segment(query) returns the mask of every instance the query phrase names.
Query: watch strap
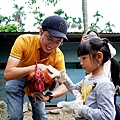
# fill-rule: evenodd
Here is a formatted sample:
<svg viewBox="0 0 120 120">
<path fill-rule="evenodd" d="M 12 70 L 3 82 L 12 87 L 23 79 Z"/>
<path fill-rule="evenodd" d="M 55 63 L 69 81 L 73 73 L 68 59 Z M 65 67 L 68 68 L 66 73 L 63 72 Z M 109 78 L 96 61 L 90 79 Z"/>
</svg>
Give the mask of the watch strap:
<svg viewBox="0 0 120 120">
<path fill-rule="evenodd" d="M 45 96 L 49 96 L 49 100 L 46 102 L 52 102 L 50 101 L 53 97 L 53 93 L 52 92 L 47 92 L 45 95 Z"/>
</svg>

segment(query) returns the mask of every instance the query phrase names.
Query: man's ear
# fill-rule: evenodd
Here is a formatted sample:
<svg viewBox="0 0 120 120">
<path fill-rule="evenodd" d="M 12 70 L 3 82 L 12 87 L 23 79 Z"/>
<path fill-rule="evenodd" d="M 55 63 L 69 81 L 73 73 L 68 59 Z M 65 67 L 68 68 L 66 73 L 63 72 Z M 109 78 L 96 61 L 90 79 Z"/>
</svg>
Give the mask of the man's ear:
<svg viewBox="0 0 120 120">
<path fill-rule="evenodd" d="M 39 34 L 42 35 L 43 31 L 42 27 L 40 27 L 40 29 Z"/>
<path fill-rule="evenodd" d="M 96 57 L 97 61 L 100 63 L 102 63 L 103 59 L 103 53 L 99 51 L 98 50 Z"/>
</svg>

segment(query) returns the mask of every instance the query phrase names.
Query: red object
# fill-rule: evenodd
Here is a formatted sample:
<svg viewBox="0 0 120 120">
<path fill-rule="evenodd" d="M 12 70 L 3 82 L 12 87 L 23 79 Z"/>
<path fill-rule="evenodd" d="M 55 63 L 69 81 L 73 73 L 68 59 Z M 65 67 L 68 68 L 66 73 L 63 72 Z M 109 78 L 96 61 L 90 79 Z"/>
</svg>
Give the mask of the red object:
<svg viewBox="0 0 120 120">
<path fill-rule="evenodd" d="M 35 83 L 35 89 L 41 92 L 43 92 L 45 90 L 44 85 L 44 76 L 39 68 L 37 62 L 36 64 L 35 77 L 37 80 Z"/>
<path fill-rule="evenodd" d="M 40 31 L 40 35 L 43 31 L 41 27 L 39 33 Z"/>
</svg>

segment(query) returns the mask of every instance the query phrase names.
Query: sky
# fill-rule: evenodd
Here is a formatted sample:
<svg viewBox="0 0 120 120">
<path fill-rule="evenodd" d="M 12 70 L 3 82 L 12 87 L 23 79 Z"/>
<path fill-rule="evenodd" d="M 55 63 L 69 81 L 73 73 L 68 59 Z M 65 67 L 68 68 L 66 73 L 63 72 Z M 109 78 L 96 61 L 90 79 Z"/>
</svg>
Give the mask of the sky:
<svg viewBox="0 0 120 120">
<path fill-rule="evenodd" d="M 113 27 L 113 31 L 116 32 L 120 32 L 120 17 L 119 13 L 120 9 L 119 4 L 120 6 L 120 0 L 87 0 L 87 4 L 88 18 L 88 25 L 90 25 L 90 23 L 94 23 L 95 22 L 95 18 L 93 16 L 96 12 L 97 11 L 104 17 L 102 18 L 101 18 L 98 25 L 101 27 L 99 28 L 105 28 L 105 24 L 109 21 L 110 21 L 110 23 L 115 25 L 115 27 Z M 82 0 L 63 0 L 59 1 L 55 8 L 53 5 L 47 6 L 45 6 L 45 3 L 40 0 L 36 0 L 38 1 L 36 6 L 33 6 L 34 8 L 39 5 L 41 12 L 45 14 L 44 18 L 46 18 L 48 16 L 53 15 L 53 12 L 61 8 L 62 8 L 63 12 L 64 10 L 66 14 L 67 13 L 68 16 L 76 17 L 78 18 L 79 16 L 82 20 Z M 15 2 L 12 0 L 4 0 L 4 3 L 3 0 L 0 0 L 0 14 L 4 15 L 9 16 L 15 11 L 13 8 L 13 3 L 15 3 L 19 5 L 20 6 L 24 6 L 24 11 L 25 11 L 27 15 L 25 21 L 24 20 L 25 26 L 25 30 L 28 31 L 37 31 L 39 30 L 35 27 L 33 27 L 34 21 L 34 16 L 28 12 L 31 10 L 24 4 L 26 0 L 15 0 Z M 73 31 L 71 30 L 70 30 L 68 31 Z M 77 33 L 77 30 L 76 31 Z"/>
</svg>

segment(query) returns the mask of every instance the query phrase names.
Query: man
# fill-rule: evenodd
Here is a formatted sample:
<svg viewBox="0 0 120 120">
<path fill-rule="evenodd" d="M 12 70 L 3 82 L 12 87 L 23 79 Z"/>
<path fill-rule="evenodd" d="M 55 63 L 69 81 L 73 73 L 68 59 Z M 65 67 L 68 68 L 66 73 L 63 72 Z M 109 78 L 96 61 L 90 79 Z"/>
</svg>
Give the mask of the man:
<svg viewBox="0 0 120 120">
<path fill-rule="evenodd" d="M 64 56 L 62 52 L 58 47 L 63 43 L 63 39 L 67 39 L 66 35 L 67 33 L 67 26 L 66 22 L 62 17 L 58 16 L 49 16 L 43 21 L 42 26 L 42 32 L 40 32 L 40 35 L 34 35 L 28 34 L 20 35 L 16 40 L 11 50 L 11 51 L 10 55 L 8 59 L 7 65 L 4 72 L 4 77 L 7 82 L 6 83 L 6 89 L 8 110 L 8 116 L 6 120 L 23 120 L 23 106 L 24 94 L 25 94 L 23 89 L 25 84 L 26 79 L 25 78 L 28 73 L 35 71 L 35 62 L 37 62 L 41 64 L 50 65 L 60 71 L 61 70 L 65 70 L 65 67 Z M 45 110 L 45 103 L 43 102 L 38 101 L 34 104 L 34 98 L 30 96 L 28 96 L 32 106 L 33 118 L 35 120 L 48 120 Z M 52 93 L 48 93 L 46 96 L 46 101 L 50 101 L 52 98 L 56 98 L 67 92 L 67 88 L 62 84 Z"/>
</svg>

